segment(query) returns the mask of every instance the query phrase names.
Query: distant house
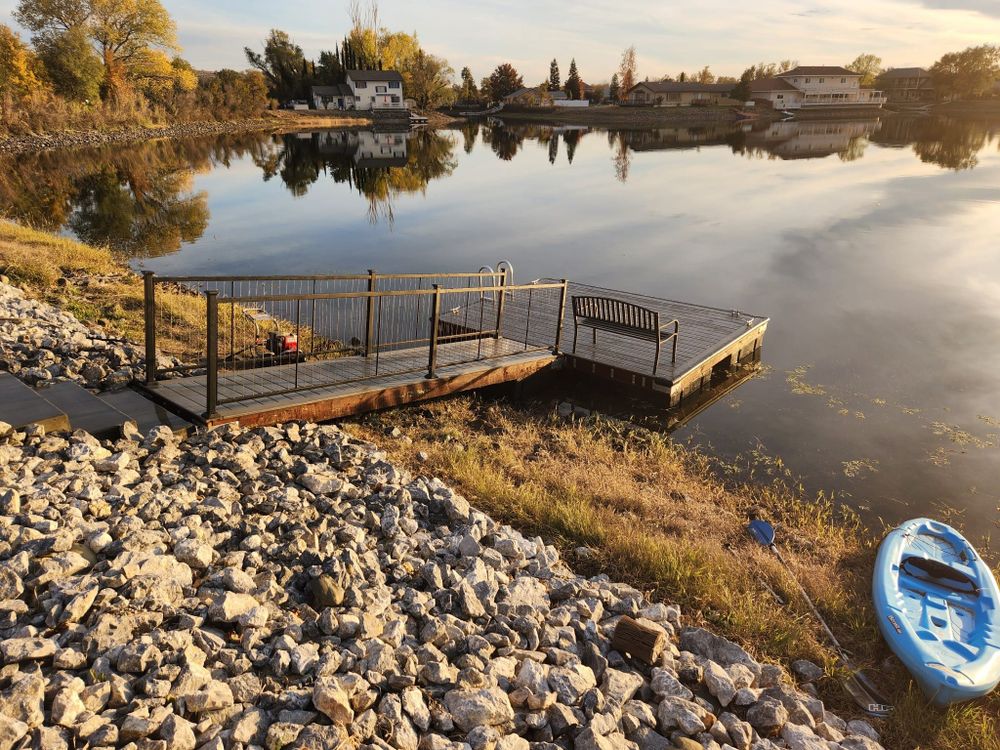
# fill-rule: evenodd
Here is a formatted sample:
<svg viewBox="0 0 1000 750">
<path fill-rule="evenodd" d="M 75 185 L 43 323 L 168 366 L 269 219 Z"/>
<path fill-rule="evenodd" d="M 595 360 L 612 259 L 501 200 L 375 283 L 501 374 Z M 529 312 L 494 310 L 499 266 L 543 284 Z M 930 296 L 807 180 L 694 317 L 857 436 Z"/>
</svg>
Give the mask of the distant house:
<svg viewBox="0 0 1000 750">
<path fill-rule="evenodd" d="M 311 92 L 314 108 L 319 110 L 334 109 L 343 110 L 355 108 L 354 90 L 345 83 L 328 86 L 311 86 Z"/>
<path fill-rule="evenodd" d="M 396 71 L 370 70 L 347 70 L 346 75 L 346 85 L 350 87 L 353 93 L 355 108 L 361 110 L 388 109 L 406 109 L 403 91 L 403 80 L 401 74 Z"/>
<path fill-rule="evenodd" d="M 753 100 L 781 109 L 792 109 L 846 107 L 881 107 L 886 101 L 882 91 L 860 87 L 860 74 L 839 66 L 800 66 L 771 78 L 751 82 L 751 92 Z"/>
<path fill-rule="evenodd" d="M 900 103 L 928 103 L 934 100 L 934 89 L 930 73 L 922 68 L 915 67 L 911 68 L 897 68 L 888 70 L 879 77 L 878 81 L 879 85 L 884 91 L 889 102 Z"/>
<path fill-rule="evenodd" d="M 731 105 L 739 103 L 729 96 L 734 84 L 729 83 L 717 84 L 707 84 L 692 82 L 658 81 L 660 82 L 643 82 L 635 85 L 626 93 L 626 100 L 629 104 L 671 107 L 682 106 L 717 105 Z"/>
</svg>

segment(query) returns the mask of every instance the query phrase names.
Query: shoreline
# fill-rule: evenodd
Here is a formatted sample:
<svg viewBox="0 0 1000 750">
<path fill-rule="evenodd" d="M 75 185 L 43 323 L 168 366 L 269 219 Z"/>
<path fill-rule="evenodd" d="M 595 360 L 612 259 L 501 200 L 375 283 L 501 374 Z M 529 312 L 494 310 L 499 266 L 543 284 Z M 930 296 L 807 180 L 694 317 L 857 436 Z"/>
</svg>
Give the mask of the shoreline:
<svg viewBox="0 0 1000 750">
<path fill-rule="evenodd" d="M 203 121 L 176 124 L 163 127 L 141 127 L 125 128 L 107 131 L 69 131 L 21 136 L 10 136 L 0 139 L 0 157 L 65 148 L 127 145 L 164 138 L 183 138 L 213 135 L 271 131 L 276 132 L 291 132 L 314 129 L 349 129 L 370 127 L 374 121 L 368 116 L 332 116 L 302 112 L 276 111 L 266 113 L 261 117 L 235 120 Z"/>
<path fill-rule="evenodd" d="M 765 485 L 741 485 L 732 489 L 710 479 L 700 457 L 640 430 L 625 432 L 585 420 L 555 423 L 527 410 L 504 406 L 476 411 L 476 399 L 464 398 L 386 412 L 343 426 L 355 440 L 386 445 L 393 453 L 381 454 L 396 472 L 441 476 L 491 518 L 547 540 L 561 550 L 561 556 L 591 574 L 603 573 L 645 592 L 655 592 L 652 601 L 680 602 L 687 623 L 733 639 L 754 653 L 786 662 L 809 657 L 827 669 L 815 682 L 829 708 L 852 710 L 839 694 L 830 655 L 794 594 L 792 583 L 768 556 L 748 543 L 743 530 L 747 508 L 758 507 L 783 524 L 789 560 L 846 644 L 867 664 L 877 664 L 887 651 L 869 632 L 875 624 L 858 621 L 868 597 L 863 585 L 873 541 L 833 518 L 832 509 Z M 122 304 L 122 287 L 142 287 L 138 275 L 103 251 L 26 229 L 20 243 L 32 242 L 24 261 L 45 266 L 54 275 L 25 284 L 63 310 L 87 312 L 91 323 L 102 319 L 115 334 L 135 337 L 142 305 Z M 904 691 L 896 696 L 902 723 L 924 709 L 918 695 Z M 900 749 L 919 737 L 894 723 L 881 729 Z M 761 588 L 761 579 L 786 597 L 788 609 L 776 607 Z M 73 254 L 84 251 L 108 256 L 93 259 L 96 270 Z M 91 282 L 97 275 L 119 275 L 109 288 Z M 63 247 L 58 256 L 45 256 L 46 240 Z M 890 669 L 891 685 L 905 685 L 905 677 Z M 947 725 L 947 713 L 920 718 Z M 0 221 L 0 261 L 8 238 Z M 959 747 L 946 744 L 926 744 L 927 749 Z M 247 431 L 247 435 L 268 435 L 265 431 Z"/>
</svg>

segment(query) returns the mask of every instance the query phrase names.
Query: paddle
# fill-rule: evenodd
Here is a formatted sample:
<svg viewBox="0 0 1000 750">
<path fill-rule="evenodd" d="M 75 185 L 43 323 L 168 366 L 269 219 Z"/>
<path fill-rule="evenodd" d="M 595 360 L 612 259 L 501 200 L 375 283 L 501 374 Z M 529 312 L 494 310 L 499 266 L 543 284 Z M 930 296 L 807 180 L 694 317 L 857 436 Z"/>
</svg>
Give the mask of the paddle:
<svg viewBox="0 0 1000 750">
<path fill-rule="evenodd" d="M 755 541 L 771 550 L 795 583 L 814 616 L 818 620 L 835 650 L 841 662 L 850 672 L 843 684 L 846 690 L 860 707 L 869 715 L 880 718 L 885 718 L 890 714 L 893 708 L 864 673 L 853 665 L 847 653 L 815 606 L 807 593 L 786 563 L 775 543 L 775 528 L 769 523 L 761 519 L 753 519 L 747 526 L 748 531 Z"/>
</svg>

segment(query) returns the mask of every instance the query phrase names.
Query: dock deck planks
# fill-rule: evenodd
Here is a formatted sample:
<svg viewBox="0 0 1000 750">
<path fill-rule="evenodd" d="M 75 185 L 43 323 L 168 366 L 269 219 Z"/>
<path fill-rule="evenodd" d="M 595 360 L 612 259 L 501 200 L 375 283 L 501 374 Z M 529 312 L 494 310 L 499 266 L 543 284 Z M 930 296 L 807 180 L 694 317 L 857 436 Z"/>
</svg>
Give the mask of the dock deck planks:
<svg viewBox="0 0 1000 750">
<path fill-rule="evenodd" d="M 569 281 L 560 348 L 570 367 L 648 390 L 670 393 L 670 405 L 675 405 L 685 396 L 699 389 L 714 367 L 722 362 L 743 360 L 759 348 L 770 319 L 764 316 L 697 305 L 573 282 Z M 670 343 L 664 344 L 657 370 L 653 373 L 655 346 L 653 342 L 601 331 L 597 333 L 597 344 L 593 344 L 593 332 L 587 328 L 580 328 L 575 355 L 573 354 L 574 324 L 571 299 L 575 295 L 609 297 L 659 311 L 661 324 L 677 319 L 680 325 L 676 362 L 671 362 Z M 524 340 L 526 332 L 529 344 L 551 340 L 558 320 L 558 307 L 545 299 L 528 311 L 526 294 L 504 300 L 501 329 L 504 336 Z M 460 328 L 483 319 L 489 321 L 496 318 L 496 300 L 488 294 L 464 306 L 444 311 L 441 319 Z"/>
<path fill-rule="evenodd" d="M 551 364 L 557 357 L 549 350 L 526 348 L 523 344 L 505 338 L 440 343 L 435 378 L 427 378 L 428 352 L 426 346 L 379 353 L 377 366 L 375 357 L 353 356 L 248 370 L 220 372 L 218 384 L 219 403 L 215 416 L 205 417 L 207 378 L 203 375 L 165 380 L 142 389 L 156 400 L 180 411 L 189 418 L 210 426 L 235 421 L 247 426 L 269 424 L 296 418 L 316 420 L 329 419 L 436 397 L 471 389 L 520 380 Z M 277 393 L 296 385 L 307 388 L 291 393 Z M 251 397 L 267 390 L 274 394 Z"/>
</svg>

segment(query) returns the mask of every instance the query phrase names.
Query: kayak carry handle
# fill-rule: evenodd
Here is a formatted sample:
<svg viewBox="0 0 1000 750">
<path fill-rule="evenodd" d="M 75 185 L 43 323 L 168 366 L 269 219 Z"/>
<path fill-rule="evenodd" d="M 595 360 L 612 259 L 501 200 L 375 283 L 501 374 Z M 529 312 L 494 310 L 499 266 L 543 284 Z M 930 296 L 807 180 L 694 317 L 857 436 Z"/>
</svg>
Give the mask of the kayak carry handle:
<svg viewBox="0 0 1000 750">
<path fill-rule="evenodd" d="M 933 580 L 933 582 L 945 588 L 958 593 L 969 593 L 979 596 L 982 591 L 973 579 L 949 566 L 934 559 L 911 556 L 904 559 L 901 564 L 901 570 L 909 575 L 915 575 L 906 568 L 915 568 Z M 922 576 L 913 576 L 920 579 Z"/>
</svg>

